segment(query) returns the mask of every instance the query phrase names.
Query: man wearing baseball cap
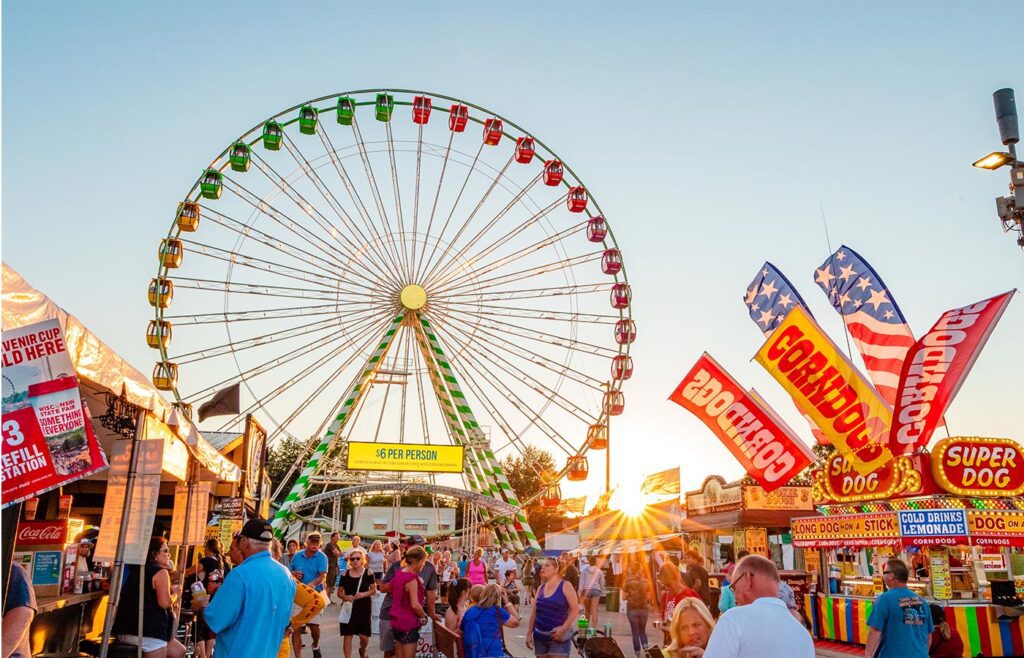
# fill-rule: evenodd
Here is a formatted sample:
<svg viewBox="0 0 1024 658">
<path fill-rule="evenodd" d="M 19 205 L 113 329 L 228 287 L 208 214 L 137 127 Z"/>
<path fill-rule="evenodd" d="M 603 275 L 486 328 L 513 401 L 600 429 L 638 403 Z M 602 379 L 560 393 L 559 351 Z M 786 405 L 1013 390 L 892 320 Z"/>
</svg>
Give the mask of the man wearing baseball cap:
<svg viewBox="0 0 1024 658">
<path fill-rule="evenodd" d="M 393 658 L 395 654 L 395 644 L 390 625 L 390 612 L 392 605 L 392 595 L 390 589 L 390 582 L 403 567 L 400 560 L 391 564 L 382 581 L 379 590 L 385 593 L 379 615 L 379 628 L 380 638 L 379 645 L 384 654 L 384 658 Z M 443 619 L 437 618 L 435 604 L 439 586 L 439 577 L 432 562 L 428 559 L 420 572 L 419 576 L 424 584 L 426 592 L 426 603 L 423 608 L 429 616 L 434 619 L 434 623 L 443 623 Z M 406 538 L 403 542 L 406 548 L 413 546 L 425 546 L 426 542 L 421 535 L 413 535 Z"/>
<path fill-rule="evenodd" d="M 271 557 L 269 549 L 273 534 L 271 523 L 259 518 L 248 521 L 232 540 L 231 553 L 242 557 L 242 561 L 227 575 L 214 598 L 205 609 L 206 624 L 218 635 L 216 651 L 219 658 L 249 658 L 255 656 L 275 656 L 289 625 L 296 585 L 286 568 Z"/>
</svg>

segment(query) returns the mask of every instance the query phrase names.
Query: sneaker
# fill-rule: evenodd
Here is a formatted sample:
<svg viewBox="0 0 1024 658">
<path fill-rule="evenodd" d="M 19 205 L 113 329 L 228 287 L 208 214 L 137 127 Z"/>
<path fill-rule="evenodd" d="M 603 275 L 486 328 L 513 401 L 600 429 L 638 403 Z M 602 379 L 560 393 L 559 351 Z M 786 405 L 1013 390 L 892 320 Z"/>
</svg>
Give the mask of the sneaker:
<svg viewBox="0 0 1024 658">
<path fill-rule="evenodd" d="M 322 656 L 321 651 L 319 646 L 314 646 L 316 647 L 312 647 L 312 650 L 313 658 L 322 658 Z"/>
</svg>

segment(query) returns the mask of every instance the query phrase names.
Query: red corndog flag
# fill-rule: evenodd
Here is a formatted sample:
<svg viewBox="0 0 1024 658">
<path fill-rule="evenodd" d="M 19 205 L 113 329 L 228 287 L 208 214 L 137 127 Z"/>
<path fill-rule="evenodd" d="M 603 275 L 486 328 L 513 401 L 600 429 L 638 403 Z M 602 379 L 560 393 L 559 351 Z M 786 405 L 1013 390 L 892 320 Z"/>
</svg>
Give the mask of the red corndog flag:
<svg viewBox="0 0 1024 658">
<path fill-rule="evenodd" d="M 1005 293 L 965 307 L 952 309 L 944 313 L 928 332 L 918 340 L 908 352 L 902 367 L 897 396 L 889 437 L 889 447 L 893 454 L 908 454 L 927 444 L 951 401 L 955 397 L 983 347 L 1016 290 Z"/>
<path fill-rule="evenodd" d="M 777 422 L 772 414 L 750 395 L 708 354 L 704 353 L 669 398 L 695 415 L 718 437 L 751 476 L 768 492 L 783 486 L 815 459 L 810 449 Z"/>
</svg>

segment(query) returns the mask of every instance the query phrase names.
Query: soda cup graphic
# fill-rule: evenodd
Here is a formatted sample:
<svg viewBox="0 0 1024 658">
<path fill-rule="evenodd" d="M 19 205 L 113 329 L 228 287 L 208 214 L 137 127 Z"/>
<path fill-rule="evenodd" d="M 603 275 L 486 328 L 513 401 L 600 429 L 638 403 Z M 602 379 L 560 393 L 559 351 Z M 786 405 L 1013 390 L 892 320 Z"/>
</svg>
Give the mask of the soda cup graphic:
<svg viewBox="0 0 1024 658">
<path fill-rule="evenodd" d="M 24 519 L 27 521 L 35 520 L 39 503 L 39 498 L 31 498 L 24 501 Z"/>
<path fill-rule="evenodd" d="M 90 452 L 85 430 L 81 399 L 76 378 L 70 376 L 30 385 L 28 389 L 28 396 L 51 455 L 56 473 L 60 475 L 70 475 L 87 469 L 92 465 Z"/>
<path fill-rule="evenodd" d="M 58 519 L 65 519 L 69 518 L 71 508 L 73 501 L 73 495 L 61 495 L 59 498 Z"/>
</svg>

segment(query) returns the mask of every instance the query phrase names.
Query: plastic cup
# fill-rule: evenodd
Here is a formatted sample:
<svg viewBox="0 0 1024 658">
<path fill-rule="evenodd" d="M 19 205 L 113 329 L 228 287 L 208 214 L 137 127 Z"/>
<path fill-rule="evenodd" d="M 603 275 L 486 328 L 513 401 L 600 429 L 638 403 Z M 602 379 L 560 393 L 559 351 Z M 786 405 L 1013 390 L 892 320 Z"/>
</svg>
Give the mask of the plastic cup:
<svg viewBox="0 0 1024 658">
<path fill-rule="evenodd" d="M 39 502 L 39 498 L 31 498 L 24 501 L 24 520 L 30 521 L 35 520 L 37 513 Z"/>
</svg>

